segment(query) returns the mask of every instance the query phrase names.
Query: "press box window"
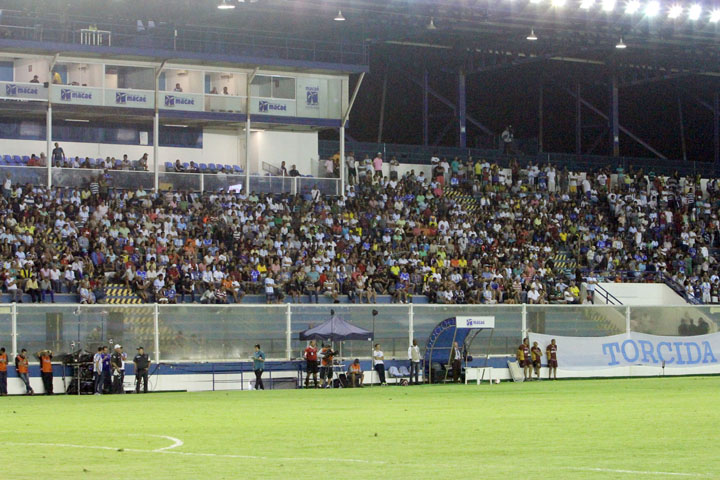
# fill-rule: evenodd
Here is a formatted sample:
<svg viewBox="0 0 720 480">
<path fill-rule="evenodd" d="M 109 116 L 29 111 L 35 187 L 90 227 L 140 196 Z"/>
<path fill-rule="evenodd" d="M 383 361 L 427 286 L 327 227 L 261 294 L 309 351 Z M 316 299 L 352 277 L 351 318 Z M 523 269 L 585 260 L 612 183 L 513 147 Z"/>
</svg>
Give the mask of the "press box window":
<svg viewBox="0 0 720 480">
<path fill-rule="evenodd" d="M 251 85 L 251 97 L 271 98 L 272 92 L 271 77 L 267 76 L 256 75 L 253 79 Z"/>
<path fill-rule="evenodd" d="M 272 77 L 272 94 L 273 98 L 284 99 L 295 99 L 295 79 L 286 77 Z"/>
</svg>

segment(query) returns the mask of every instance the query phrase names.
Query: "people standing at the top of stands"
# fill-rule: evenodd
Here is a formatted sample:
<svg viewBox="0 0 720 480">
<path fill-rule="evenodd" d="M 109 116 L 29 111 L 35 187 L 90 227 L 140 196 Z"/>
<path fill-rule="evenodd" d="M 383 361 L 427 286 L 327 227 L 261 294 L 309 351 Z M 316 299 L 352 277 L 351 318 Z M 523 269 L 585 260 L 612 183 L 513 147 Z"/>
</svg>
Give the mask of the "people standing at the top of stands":
<svg viewBox="0 0 720 480">
<path fill-rule="evenodd" d="M 217 87 L 212 87 L 211 91 L 208 93 L 211 94 L 217 95 L 218 93 Z"/>
<path fill-rule="evenodd" d="M 390 179 L 392 181 L 397 181 L 399 177 L 398 178 L 399 166 L 399 162 L 394 155 L 392 157 L 389 163 Z"/>
<path fill-rule="evenodd" d="M 52 74 L 52 83 L 55 84 L 62 84 L 62 78 L 59 72 L 55 71 Z"/>
<path fill-rule="evenodd" d="M 229 87 L 225 86 L 224 85 L 222 94 L 225 95 L 230 95 L 230 91 L 229 93 L 228 88 Z"/>
<path fill-rule="evenodd" d="M 383 162 L 382 153 L 378 152 L 372 162 L 373 164 L 374 173 L 375 177 L 380 178 L 382 177 L 382 170 Z"/>
<path fill-rule="evenodd" d="M 34 75 L 32 79 L 31 79 L 29 83 L 33 83 L 38 84 L 40 83 L 38 75 Z"/>
<path fill-rule="evenodd" d="M 513 149 L 514 132 L 512 125 L 508 125 L 502 133 L 501 138 L 503 142 L 503 152 L 506 154 L 512 153 Z"/>
<path fill-rule="evenodd" d="M 297 169 L 295 164 L 293 164 L 289 172 L 289 176 L 293 177 L 297 177 L 301 175 Z"/>
<path fill-rule="evenodd" d="M 57 141 L 54 145 L 54 148 L 51 153 L 51 157 L 53 166 L 58 167 L 63 167 L 66 161 L 65 151 L 58 145 Z"/>
<path fill-rule="evenodd" d="M 282 161 L 281 163 L 280 170 L 280 175 L 283 176 L 288 176 L 288 171 L 286 165 L 286 161 Z"/>
<path fill-rule="evenodd" d="M 180 84 L 181 83 L 176 83 L 175 87 L 174 88 L 174 92 L 183 92 L 183 90 Z"/>
<path fill-rule="evenodd" d="M 327 177 L 333 177 L 334 175 L 334 162 L 333 160 L 329 158 L 330 159 L 326 159 L 324 163 L 325 171 Z"/>
<path fill-rule="evenodd" d="M 354 185 L 357 183 L 357 179 L 358 175 L 356 161 L 353 152 L 349 152 L 347 155 L 345 160 L 346 164 L 348 179 L 348 185 Z"/>
<path fill-rule="evenodd" d="M 449 181 L 450 171 L 450 165 L 448 161 L 444 156 L 441 160 L 439 165 L 442 170 L 440 174 L 442 177 L 444 182 L 445 182 Z"/>
</svg>

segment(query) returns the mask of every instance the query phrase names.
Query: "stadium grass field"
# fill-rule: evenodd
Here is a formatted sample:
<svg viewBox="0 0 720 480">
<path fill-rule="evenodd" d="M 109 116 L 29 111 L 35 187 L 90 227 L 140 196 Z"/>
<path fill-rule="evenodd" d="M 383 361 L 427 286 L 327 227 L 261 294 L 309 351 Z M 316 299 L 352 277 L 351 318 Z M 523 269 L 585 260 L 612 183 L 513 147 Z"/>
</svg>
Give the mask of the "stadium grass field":
<svg viewBox="0 0 720 480">
<path fill-rule="evenodd" d="M 720 378 L 713 377 L 550 381 L 487 386 L 460 385 L 323 390 L 245 391 L 106 396 L 7 397 L 0 400 L 0 476 L 11 479 L 28 478 L 68 479 L 100 478 L 191 479 L 391 479 L 636 478 L 720 478 L 719 408 Z"/>
</svg>

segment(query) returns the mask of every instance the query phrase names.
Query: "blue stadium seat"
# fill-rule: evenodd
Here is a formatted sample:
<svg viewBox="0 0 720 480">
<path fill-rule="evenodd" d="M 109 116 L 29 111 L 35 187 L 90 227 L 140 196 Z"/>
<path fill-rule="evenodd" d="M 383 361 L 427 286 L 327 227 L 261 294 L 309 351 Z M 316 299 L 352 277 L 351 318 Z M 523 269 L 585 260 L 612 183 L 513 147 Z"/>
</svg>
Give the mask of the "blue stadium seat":
<svg viewBox="0 0 720 480">
<path fill-rule="evenodd" d="M 122 160 L 118 159 L 116 159 L 114 167 L 115 166 L 116 168 L 120 168 L 122 165 Z"/>
<path fill-rule="evenodd" d="M 5 164 L 11 164 L 12 162 L 12 157 L 9 155 L 4 155 L 3 158 Z"/>
<path fill-rule="evenodd" d="M 165 170 L 168 171 L 172 171 L 174 170 L 173 163 L 171 162 L 165 162 Z"/>
<path fill-rule="evenodd" d="M 232 172 L 232 166 L 228 165 L 224 165 L 225 170 L 229 172 Z"/>
<path fill-rule="evenodd" d="M 97 158 L 96 161 L 96 165 L 102 165 L 104 161 L 105 160 L 101 158 Z"/>
<path fill-rule="evenodd" d="M 216 165 L 213 163 L 208 163 L 208 169 L 212 171 L 215 171 L 216 169 Z"/>
<path fill-rule="evenodd" d="M 22 162 L 21 157 L 17 155 L 14 155 L 12 158 L 13 163 L 17 165 L 21 164 Z"/>
<path fill-rule="evenodd" d="M 200 162 L 199 167 L 201 171 L 206 171 L 208 168 L 206 164 L 202 163 L 201 164 Z"/>
<path fill-rule="evenodd" d="M 242 173 L 243 171 L 243 170 L 239 165 L 235 165 L 234 168 L 233 167 L 235 173 Z"/>
<path fill-rule="evenodd" d="M 185 162 L 182 164 L 185 169 L 188 169 L 190 166 L 190 164 L 186 162 Z"/>
<path fill-rule="evenodd" d="M 30 157 L 26 155 L 24 156 L 22 156 L 22 163 L 24 164 L 28 164 L 30 159 Z"/>
<path fill-rule="evenodd" d="M 97 164 L 95 159 L 93 158 L 88 158 L 88 163 L 90 166 L 91 167 L 95 167 Z"/>
</svg>

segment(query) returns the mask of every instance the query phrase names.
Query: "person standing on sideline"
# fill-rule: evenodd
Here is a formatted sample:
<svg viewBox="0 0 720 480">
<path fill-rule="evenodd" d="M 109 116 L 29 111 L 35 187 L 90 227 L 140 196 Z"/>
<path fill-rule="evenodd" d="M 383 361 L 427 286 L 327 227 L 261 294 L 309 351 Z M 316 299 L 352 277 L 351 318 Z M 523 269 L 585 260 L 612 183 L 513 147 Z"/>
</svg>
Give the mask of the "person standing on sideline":
<svg viewBox="0 0 720 480">
<path fill-rule="evenodd" d="M 25 385 L 27 395 L 33 395 L 35 391 L 31 388 L 28 375 L 28 370 L 29 364 L 27 356 L 27 349 L 22 349 L 19 355 L 15 359 L 15 363 L 16 371 L 18 376 Z"/>
<path fill-rule="evenodd" d="M 8 360 L 6 350 L 3 346 L 0 350 L 0 396 L 8 396 L 7 383 L 7 370 Z"/>
<path fill-rule="evenodd" d="M 463 356 L 461 351 L 457 342 L 453 342 L 453 346 L 451 352 L 450 359 L 450 363 L 452 368 L 453 376 L 453 383 L 457 383 L 460 381 L 462 364 L 462 360 Z"/>
<path fill-rule="evenodd" d="M 324 343 L 320 352 L 321 362 L 320 377 L 322 380 L 322 388 L 332 388 L 333 379 L 334 375 L 333 370 L 333 364 L 335 352 L 333 352 L 331 345 L 326 345 Z"/>
<path fill-rule="evenodd" d="M 419 383 L 419 371 L 421 355 L 417 340 L 415 338 L 412 344 L 408 350 L 408 357 L 410 361 L 410 383 L 412 384 L 413 375 L 415 378 L 415 384 L 418 385 Z"/>
<path fill-rule="evenodd" d="M 112 377 L 112 393 L 116 394 L 120 394 L 124 393 L 124 387 L 123 389 L 124 379 L 126 354 L 122 350 L 122 346 L 117 343 L 114 347 L 114 351 L 111 357 Z"/>
<path fill-rule="evenodd" d="M 262 375 L 264 370 L 265 358 L 265 353 L 261 349 L 260 345 L 256 343 L 255 347 L 255 351 L 251 358 L 253 359 L 253 367 L 256 378 L 255 390 L 260 389 L 264 390 L 264 385 L 262 379 Z"/>
<path fill-rule="evenodd" d="M 378 343 L 374 345 L 373 358 L 373 364 L 374 368 L 378 375 L 381 385 L 387 385 L 385 376 L 384 353 L 380 348 L 380 344 Z"/>
<path fill-rule="evenodd" d="M 151 362 L 148 355 L 144 352 L 144 348 L 142 346 L 137 348 L 137 353 L 133 360 L 135 368 L 136 386 L 135 392 L 139 395 L 141 382 L 143 383 L 143 393 L 148 393 L 148 373 Z"/>
<path fill-rule="evenodd" d="M 97 351 L 93 358 L 93 365 L 94 387 L 94 395 L 102 395 L 102 379 L 103 359 L 102 352 L 104 347 L 100 346 Z"/>
<path fill-rule="evenodd" d="M 554 378 L 556 381 L 557 377 L 557 368 L 558 364 L 557 355 L 557 349 L 556 340 L 552 339 L 550 344 L 547 346 L 546 351 L 547 360 L 548 368 L 548 379 Z"/>
<path fill-rule="evenodd" d="M 46 396 L 47 395 L 53 395 L 53 379 L 52 360 L 53 356 L 51 350 L 47 349 L 37 352 L 36 357 L 40 360 L 41 372 L 41 376 Z"/>
<path fill-rule="evenodd" d="M 537 380 L 541 380 L 540 379 L 541 360 L 543 355 L 542 350 L 538 345 L 538 342 L 533 342 L 533 346 L 531 348 L 531 354 L 533 369 L 535 373 Z"/>
<path fill-rule="evenodd" d="M 524 372 L 524 380 L 529 380 L 532 376 L 531 370 L 532 366 L 530 352 L 529 338 L 525 338 L 522 343 L 518 348 L 516 354 L 517 361 L 519 366 L 523 368 Z"/>
<path fill-rule="evenodd" d="M 102 357 L 103 366 L 102 371 L 102 384 L 101 388 L 103 393 L 111 393 L 112 389 L 111 378 L 112 371 L 111 370 L 111 356 L 109 353 L 109 346 L 103 346 Z"/>
<path fill-rule="evenodd" d="M 311 340 L 308 346 L 303 352 L 303 356 L 306 361 L 306 371 L 305 388 L 309 388 L 309 383 L 310 375 L 312 375 L 314 383 L 314 388 L 318 388 L 318 351 L 315 340 Z"/>
</svg>

